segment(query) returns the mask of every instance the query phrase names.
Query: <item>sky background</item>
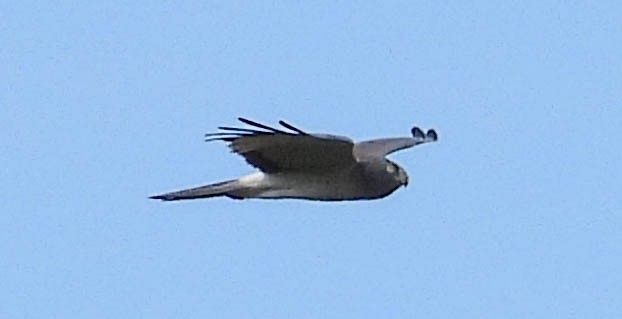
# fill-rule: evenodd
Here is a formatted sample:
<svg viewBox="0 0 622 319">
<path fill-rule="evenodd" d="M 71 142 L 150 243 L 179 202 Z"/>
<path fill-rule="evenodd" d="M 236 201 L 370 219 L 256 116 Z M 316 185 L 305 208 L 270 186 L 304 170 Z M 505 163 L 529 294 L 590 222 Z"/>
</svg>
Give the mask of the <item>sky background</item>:
<svg viewBox="0 0 622 319">
<path fill-rule="evenodd" d="M 621 318 L 622 314 L 622 7 L 619 1 L 417 2 L 262 2 L 199 1 L 13 2 L 1 4 L 0 22 L 0 318 Z M 441 141 L 391 155 L 410 174 L 410 185 L 383 200 L 335 203 L 216 199 L 169 203 L 146 199 L 153 194 L 237 177 L 254 170 L 220 143 L 203 143 L 203 134 L 223 125 L 234 126 L 239 115 L 273 125 L 281 118 L 308 131 L 346 135 L 356 140 L 409 135 L 411 126 L 437 129 Z"/>
</svg>

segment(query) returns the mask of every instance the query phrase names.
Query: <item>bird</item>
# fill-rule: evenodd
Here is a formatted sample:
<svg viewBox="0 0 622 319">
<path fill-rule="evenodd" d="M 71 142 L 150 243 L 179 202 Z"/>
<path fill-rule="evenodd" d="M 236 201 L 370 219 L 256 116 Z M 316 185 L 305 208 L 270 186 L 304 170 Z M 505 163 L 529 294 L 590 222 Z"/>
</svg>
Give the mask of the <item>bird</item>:
<svg viewBox="0 0 622 319">
<path fill-rule="evenodd" d="M 260 171 L 234 179 L 202 186 L 155 195 L 149 198 L 164 201 L 175 201 L 224 196 L 234 199 L 260 198 L 265 199 L 295 199 L 325 201 L 368 200 L 384 198 L 402 186 L 407 187 L 409 180 L 408 174 L 402 167 L 385 157 L 389 154 L 418 145 L 438 141 L 438 133 L 432 128 L 425 132 L 416 126 L 411 129 L 412 136 L 369 140 L 356 143 L 348 137 L 328 134 L 316 134 L 308 133 L 282 120 L 278 122 L 283 128 L 272 127 L 241 117 L 237 119 L 249 127 L 236 127 L 220 126 L 218 132 L 205 134 L 205 141 L 226 141 L 232 152 L 240 155 L 251 165 Z"/>
</svg>

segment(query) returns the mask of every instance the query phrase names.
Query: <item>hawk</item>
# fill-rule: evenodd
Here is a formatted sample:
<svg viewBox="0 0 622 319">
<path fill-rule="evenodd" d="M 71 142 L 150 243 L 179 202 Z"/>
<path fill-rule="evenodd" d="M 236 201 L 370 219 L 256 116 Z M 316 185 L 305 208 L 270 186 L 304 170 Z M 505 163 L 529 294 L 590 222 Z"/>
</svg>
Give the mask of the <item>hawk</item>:
<svg viewBox="0 0 622 319">
<path fill-rule="evenodd" d="M 245 158 L 246 162 L 261 171 L 232 180 L 157 195 L 149 198 L 170 201 L 225 196 L 236 199 L 255 198 L 275 199 L 286 198 L 326 201 L 359 200 L 379 199 L 389 195 L 401 186 L 408 186 L 408 175 L 403 168 L 386 158 L 387 155 L 399 150 L 438 140 L 438 136 L 435 130 L 431 129 L 424 133 L 419 127 L 411 128 L 412 137 L 383 138 L 355 143 L 349 138 L 335 135 L 308 133 L 284 121 L 278 121 L 282 128 L 276 128 L 243 118 L 238 118 L 241 122 L 247 124 L 248 128 L 226 127 L 219 127 L 219 132 L 206 134 L 206 141 L 227 141 L 231 150 Z"/>
</svg>

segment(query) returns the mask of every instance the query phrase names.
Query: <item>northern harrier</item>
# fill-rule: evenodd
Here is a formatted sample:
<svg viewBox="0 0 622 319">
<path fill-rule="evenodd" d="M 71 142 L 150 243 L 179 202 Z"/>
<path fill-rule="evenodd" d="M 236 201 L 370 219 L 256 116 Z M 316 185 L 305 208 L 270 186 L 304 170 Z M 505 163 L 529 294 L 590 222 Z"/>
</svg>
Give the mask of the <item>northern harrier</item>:
<svg viewBox="0 0 622 319">
<path fill-rule="evenodd" d="M 244 157 L 246 161 L 261 171 L 236 179 L 222 182 L 163 194 L 149 197 L 166 201 L 181 200 L 225 196 L 236 199 L 253 198 L 292 198 L 329 201 L 373 199 L 382 198 L 390 194 L 400 187 L 408 185 L 408 176 L 404 169 L 384 157 L 388 154 L 420 144 L 437 141 L 437 133 L 431 129 L 425 133 L 417 127 L 411 128 L 412 137 L 385 138 L 355 143 L 347 137 L 323 134 L 310 134 L 283 121 L 278 122 L 284 129 L 273 128 L 244 118 L 238 119 L 251 128 L 219 127 L 221 132 L 206 134 L 206 141 L 218 140 L 228 142 L 232 151 Z"/>
</svg>

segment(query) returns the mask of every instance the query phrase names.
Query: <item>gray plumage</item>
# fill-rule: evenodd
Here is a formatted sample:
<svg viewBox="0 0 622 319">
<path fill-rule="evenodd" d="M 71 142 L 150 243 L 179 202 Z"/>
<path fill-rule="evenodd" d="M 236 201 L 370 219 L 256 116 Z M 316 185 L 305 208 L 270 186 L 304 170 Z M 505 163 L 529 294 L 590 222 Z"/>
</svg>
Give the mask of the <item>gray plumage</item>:
<svg viewBox="0 0 622 319">
<path fill-rule="evenodd" d="M 220 127 L 220 132 L 206 134 L 206 141 L 218 140 L 228 142 L 232 151 L 244 157 L 246 161 L 261 171 L 237 179 L 163 194 L 149 197 L 166 201 L 226 196 L 237 199 L 252 198 L 292 198 L 329 201 L 348 200 L 375 199 L 385 197 L 400 187 L 408 185 L 408 176 L 404 169 L 386 158 L 388 154 L 420 144 L 437 141 L 438 137 L 434 130 L 423 131 L 417 127 L 411 128 L 412 137 L 386 138 L 355 143 L 347 137 L 323 134 L 311 134 L 283 121 L 278 122 L 284 129 L 275 128 L 243 118 L 238 119 L 250 128 Z"/>
</svg>

